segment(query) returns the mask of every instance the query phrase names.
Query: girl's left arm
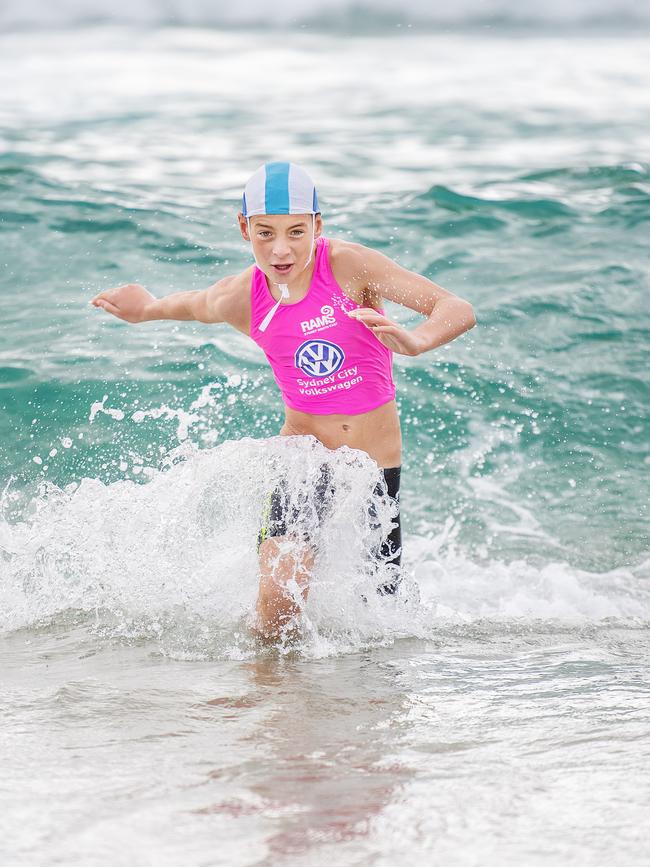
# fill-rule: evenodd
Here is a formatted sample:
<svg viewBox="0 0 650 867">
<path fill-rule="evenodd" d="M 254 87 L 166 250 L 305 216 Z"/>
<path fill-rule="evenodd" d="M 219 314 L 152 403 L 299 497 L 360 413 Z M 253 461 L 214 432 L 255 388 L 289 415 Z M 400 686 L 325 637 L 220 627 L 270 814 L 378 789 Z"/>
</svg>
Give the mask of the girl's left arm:
<svg viewBox="0 0 650 867">
<path fill-rule="evenodd" d="M 472 305 L 423 276 L 403 268 L 389 258 L 375 250 L 358 245 L 363 259 L 363 271 L 370 297 L 378 301 L 383 298 L 397 303 L 424 315 L 428 318 L 413 330 L 408 330 L 369 307 L 353 310 L 349 314 L 364 323 L 384 345 L 396 352 L 408 355 L 418 355 L 449 342 L 475 326 L 476 320 Z"/>
</svg>

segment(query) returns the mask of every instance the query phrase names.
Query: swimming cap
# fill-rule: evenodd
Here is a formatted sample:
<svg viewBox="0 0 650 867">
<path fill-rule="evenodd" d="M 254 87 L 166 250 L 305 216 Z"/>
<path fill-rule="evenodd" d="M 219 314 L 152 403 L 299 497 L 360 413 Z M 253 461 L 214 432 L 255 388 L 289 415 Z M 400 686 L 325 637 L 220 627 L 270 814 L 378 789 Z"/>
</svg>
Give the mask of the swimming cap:
<svg viewBox="0 0 650 867">
<path fill-rule="evenodd" d="M 267 214 L 315 214 L 320 213 L 316 191 L 314 183 L 306 171 L 295 163 L 283 162 L 271 162 L 260 167 L 251 177 L 246 184 L 243 195 L 242 212 L 247 219 L 253 216 Z"/>
</svg>

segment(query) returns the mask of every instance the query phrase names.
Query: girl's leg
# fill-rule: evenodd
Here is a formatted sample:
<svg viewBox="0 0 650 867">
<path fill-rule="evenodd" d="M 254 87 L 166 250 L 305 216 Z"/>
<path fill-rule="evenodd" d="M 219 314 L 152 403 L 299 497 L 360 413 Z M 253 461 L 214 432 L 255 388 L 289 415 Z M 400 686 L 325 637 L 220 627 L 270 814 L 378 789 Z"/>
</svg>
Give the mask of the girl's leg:
<svg viewBox="0 0 650 867">
<path fill-rule="evenodd" d="M 276 640 L 281 635 L 282 631 L 301 611 L 308 594 L 310 577 L 314 562 L 314 552 L 306 545 L 285 536 L 266 538 L 259 546 L 260 579 L 255 622 L 253 628 L 259 637 Z"/>
</svg>

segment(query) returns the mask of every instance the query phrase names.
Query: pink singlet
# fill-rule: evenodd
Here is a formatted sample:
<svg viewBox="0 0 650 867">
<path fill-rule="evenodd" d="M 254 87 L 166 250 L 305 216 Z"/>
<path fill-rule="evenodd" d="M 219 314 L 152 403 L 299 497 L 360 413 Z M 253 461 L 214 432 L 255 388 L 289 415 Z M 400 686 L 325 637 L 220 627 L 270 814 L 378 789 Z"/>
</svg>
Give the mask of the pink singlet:
<svg viewBox="0 0 650 867">
<path fill-rule="evenodd" d="M 297 303 L 280 304 L 265 333 L 259 330 L 260 325 L 275 303 L 264 274 L 258 267 L 254 268 L 251 284 L 251 337 L 263 350 L 271 366 L 286 405 L 295 410 L 316 415 L 337 414 L 355 415 L 370 411 L 394 399 L 395 389 L 392 374 L 392 351 L 383 345 L 363 323 L 348 316 L 346 312 L 361 307 L 345 295 L 333 275 L 329 261 L 329 241 L 322 236 L 316 242 L 313 276 L 307 295 Z"/>
</svg>

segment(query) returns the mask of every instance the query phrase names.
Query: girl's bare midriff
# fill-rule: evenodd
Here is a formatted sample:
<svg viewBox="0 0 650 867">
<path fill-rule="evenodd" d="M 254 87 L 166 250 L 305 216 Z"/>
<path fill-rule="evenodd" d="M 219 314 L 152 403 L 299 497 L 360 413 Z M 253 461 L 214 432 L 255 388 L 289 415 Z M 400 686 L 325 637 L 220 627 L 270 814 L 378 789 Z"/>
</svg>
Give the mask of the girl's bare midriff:
<svg viewBox="0 0 650 867">
<path fill-rule="evenodd" d="M 396 467 L 401 465 L 401 435 L 399 418 L 395 401 L 393 400 L 371 411 L 356 415 L 335 414 L 329 415 L 312 415 L 285 407 L 285 422 L 280 432 L 283 436 L 300 435 L 313 435 L 327 448 L 334 449 L 344 446 L 364 451 L 382 468 Z"/>
</svg>

